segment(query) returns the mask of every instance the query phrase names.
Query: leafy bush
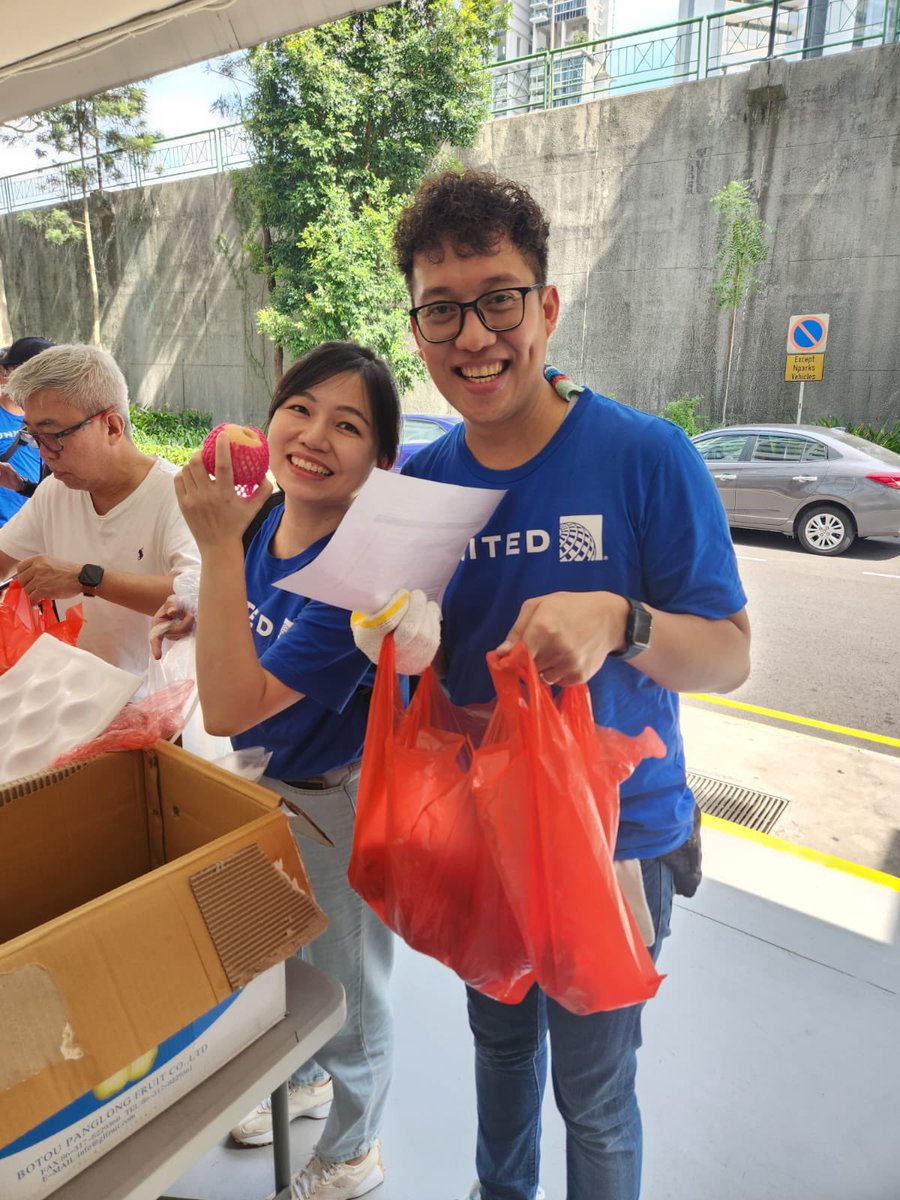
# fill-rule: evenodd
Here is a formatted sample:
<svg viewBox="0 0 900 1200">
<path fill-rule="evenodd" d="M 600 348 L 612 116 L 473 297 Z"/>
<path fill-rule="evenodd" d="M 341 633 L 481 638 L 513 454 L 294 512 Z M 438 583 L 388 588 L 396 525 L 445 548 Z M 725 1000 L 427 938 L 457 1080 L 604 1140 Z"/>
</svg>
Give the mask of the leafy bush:
<svg viewBox="0 0 900 1200">
<path fill-rule="evenodd" d="M 880 427 L 876 427 L 865 422 L 849 420 L 836 417 L 824 417 L 817 420 L 819 425 L 828 428 L 840 427 L 851 434 L 865 439 L 900 454 L 900 422 L 896 422 L 891 426 L 885 424 Z"/>
<path fill-rule="evenodd" d="M 710 426 L 710 422 L 705 418 L 698 415 L 698 410 L 703 402 L 703 398 L 697 395 L 693 396 L 684 394 L 667 404 L 661 415 L 665 419 L 679 426 L 691 437 L 707 430 Z"/>
<path fill-rule="evenodd" d="M 130 411 L 134 444 L 144 453 L 156 455 L 178 465 L 184 465 L 200 447 L 213 422 L 212 414 L 190 409 L 174 412 L 167 408 L 155 409 L 131 405 Z"/>
</svg>

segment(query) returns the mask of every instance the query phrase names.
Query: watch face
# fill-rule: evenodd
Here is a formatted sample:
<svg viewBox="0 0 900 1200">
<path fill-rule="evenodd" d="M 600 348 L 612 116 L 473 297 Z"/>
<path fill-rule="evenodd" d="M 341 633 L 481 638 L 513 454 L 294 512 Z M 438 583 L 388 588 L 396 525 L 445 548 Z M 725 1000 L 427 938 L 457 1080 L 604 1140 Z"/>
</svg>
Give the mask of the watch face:
<svg viewBox="0 0 900 1200">
<path fill-rule="evenodd" d="M 633 612 L 633 627 L 631 639 L 633 645 L 645 648 L 649 646 L 652 622 L 651 614 L 644 609 L 636 606 Z"/>
<path fill-rule="evenodd" d="M 79 582 L 86 587 L 95 588 L 99 586 L 102 581 L 104 569 L 96 564 L 85 564 L 79 575 Z"/>
</svg>

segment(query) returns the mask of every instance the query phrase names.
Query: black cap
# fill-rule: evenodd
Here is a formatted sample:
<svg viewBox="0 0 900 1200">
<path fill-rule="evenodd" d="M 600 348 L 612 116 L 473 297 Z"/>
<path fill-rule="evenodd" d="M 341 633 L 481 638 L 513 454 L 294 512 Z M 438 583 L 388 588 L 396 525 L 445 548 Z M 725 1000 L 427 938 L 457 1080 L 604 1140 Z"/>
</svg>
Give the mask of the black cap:
<svg viewBox="0 0 900 1200">
<path fill-rule="evenodd" d="M 44 351 L 54 346 L 55 342 L 39 337 L 23 337 L 12 343 L 0 356 L 0 366 L 11 368 L 19 366 Z"/>
</svg>

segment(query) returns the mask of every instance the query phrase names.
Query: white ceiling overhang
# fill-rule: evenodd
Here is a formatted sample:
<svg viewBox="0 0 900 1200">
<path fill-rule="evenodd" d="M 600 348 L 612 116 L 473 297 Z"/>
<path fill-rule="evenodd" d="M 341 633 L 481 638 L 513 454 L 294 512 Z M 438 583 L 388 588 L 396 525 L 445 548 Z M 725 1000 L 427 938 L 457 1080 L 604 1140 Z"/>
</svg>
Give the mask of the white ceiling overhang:
<svg viewBox="0 0 900 1200">
<path fill-rule="evenodd" d="M 0 0 L 0 121 L 12 120 L 58 104 L 253 45 L 289 32 L 325 23 L 347 14 L 378 6 L 386 0 L 176 0 L 34 0 Z"/>
</svg>

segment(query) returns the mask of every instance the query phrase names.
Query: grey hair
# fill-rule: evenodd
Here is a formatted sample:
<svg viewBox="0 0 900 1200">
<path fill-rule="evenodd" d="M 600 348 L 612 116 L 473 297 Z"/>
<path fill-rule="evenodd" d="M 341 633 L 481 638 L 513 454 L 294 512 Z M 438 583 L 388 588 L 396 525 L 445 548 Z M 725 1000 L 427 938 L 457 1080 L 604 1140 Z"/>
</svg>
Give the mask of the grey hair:
<svg viewBox="0 0 900 1200">
<path fill-rule="evenodd" d="M 128 387 L 122 372 L 110 354 L 96 345 L 70 344 L 52 347 L 12 370 L 6 382 L 6 392 L 21 407 L 31 395 L 42 389 L 58 390 L 68 403 L 77 408 L 87 417 L 111 408 L 124 419 L 126 434 L 131 435 L 128 405 Z"/>
</svg>

